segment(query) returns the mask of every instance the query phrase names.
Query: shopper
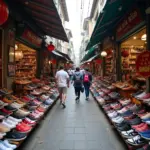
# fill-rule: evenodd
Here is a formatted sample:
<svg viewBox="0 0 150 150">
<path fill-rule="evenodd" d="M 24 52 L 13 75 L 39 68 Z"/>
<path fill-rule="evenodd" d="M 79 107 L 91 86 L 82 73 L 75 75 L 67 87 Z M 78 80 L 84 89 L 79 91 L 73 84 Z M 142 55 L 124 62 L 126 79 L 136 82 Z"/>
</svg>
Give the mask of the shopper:
<svg viewBox="0 0 150 150">
<path fill-rule="evenodd" d="M 83 76 L 83 83 L 85 90 L 86 100 L 89 100 L 89 90 L 91 85 L 92 79 L 92 75 L 89 71 L 88 69 L 89 68 L 85 69 Z"/>
<path fill-rule="evenodd" d="M 68 70 L 68 73 L 71 81 L 73 74 L 73 72 L 71 68 Z"/>
<path fill-rule="evenodd" d="M 82 89 L 83 81 L 83 77 L 81 73 L 79 68 L 77 67 L 75 72 L 73 76 L 74 85 L 76 97 L 76 99 L 74 100 L 79 101 L 80 99 L 80 93 Z"/>
<path fill-rule="evenodd" d="M 65 71 L 64 70 L 63 66 L 61 66 L 60 69 L 60 71 L 57 71 L 56 75 L 55 78 L 56 76 L 56 81 L 60 96 L 60 100 L 63 107 L 64 109 L 66 107 L 65 102 L 66 101 L 67 87 L 69 88 L 69 76 L 67 72 Z"/>
</svg>

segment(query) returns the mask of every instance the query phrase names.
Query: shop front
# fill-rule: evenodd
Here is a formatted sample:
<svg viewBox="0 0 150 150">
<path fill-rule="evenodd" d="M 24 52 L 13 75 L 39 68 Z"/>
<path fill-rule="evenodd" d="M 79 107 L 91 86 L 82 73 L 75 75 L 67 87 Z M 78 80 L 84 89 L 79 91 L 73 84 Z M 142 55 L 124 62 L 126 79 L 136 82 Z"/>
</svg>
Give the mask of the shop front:
<svg viewBox="0 0 150 150">
<path fill-rule="evenodd" d="M 120 45 L 118 50 L 117 59 L 120 59 L 121 57 L 120 64 L 118 61 L 118 64 L 121 69 L 122 70 L 117 73 L 121 75 L 120 76 L 118 79 L 120 79 L 124 81 L 129 80 L 132 78 L 134 78 L 136 75 L 136 68 L 135 70 L 136 63 L 136 59 L 138 55 L 139 54 L 145 50 L 146 50 L 146 30 L 144 18 L 143 11 L 138 9 L 139 8 L 135 7 L 130 11 L 128 13 L 122 20 L 117 27 L 116 33 L 116 37 L 117 41 L 119 44 Z"/>
<path fill-rule="evenodd" d="M 17 92 L 18 90 L 23 88 L 19 86 L 25 85 L 29 83 L 31 79 L 36 78 L 39 70 L 40 70 L 40 66 L 38 62 L 40 60 L 39 56 L 40 50 L 42 43 L 42 39 L 35 34 L 32 30 L 27 27 L 24 27 L 21 31 L 20 28 L 17 28 L 17 32 L 16 36 L 14 52 L 10 52 L 15 54 L 14 55 L 10 55 L 9 59 L 9 63 L 11 66 L 13 62 L 14 71 L 14 75 L 11 71 L 12 70 L 8 70 L 8 74 L 9 76 L 14 77 L 15 89 Z M 13 58 L 14 56 L 14 62 L 13 60 L 12 56 Z"/>
<path fill-rule="evenodd" d="M 107 37 L 103 40 L 102 45 L 101 56 L 103 60 L 103 73 L 101 73 L 105 76 L 108 76 L 114 79 L 115 79 L 116 74 L 115 69 L 115 53 L 116 53 L 115 49 L 114 40 L 114 35 L 113 37 L 112 35 Z"/>
</svg>

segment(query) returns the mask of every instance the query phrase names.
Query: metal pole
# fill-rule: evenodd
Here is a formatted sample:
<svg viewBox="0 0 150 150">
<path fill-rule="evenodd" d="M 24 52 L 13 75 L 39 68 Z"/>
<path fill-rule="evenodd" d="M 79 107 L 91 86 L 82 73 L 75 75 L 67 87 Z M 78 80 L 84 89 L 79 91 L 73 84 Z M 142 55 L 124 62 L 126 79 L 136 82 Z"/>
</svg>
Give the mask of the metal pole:
<svg viewBox="0 0 150 150">
<path fill-rule="evenodd" d="M 145 5 L 147 6 L 146 13 L 146 25 L 147 39 L 147 50 L 150 51 L 150 0 L 146 0 L 147 4 Z M 146 81 L 146 92 L 148 92 L 149 94 L 150 90 L 150 79 L 149 77 Z"/>
</svg>

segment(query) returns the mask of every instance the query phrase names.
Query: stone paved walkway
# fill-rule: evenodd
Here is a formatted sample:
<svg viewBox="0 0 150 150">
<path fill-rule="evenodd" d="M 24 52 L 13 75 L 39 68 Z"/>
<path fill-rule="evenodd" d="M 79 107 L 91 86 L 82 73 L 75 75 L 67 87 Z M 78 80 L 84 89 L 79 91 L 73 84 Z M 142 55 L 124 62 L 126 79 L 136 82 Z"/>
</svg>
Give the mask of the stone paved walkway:
<svg viewBox="0 0 150 150">
<path fill-rule="evenodd" d="M 26 141 L 20 149 L 23 150 L 125 150 L 127 149 L 120 138 L 115 131 L 111 126 L 103 113 L 99 108 L 91 96 L 89 101 L 85 101 L 85 96 L 83 93 L 79 104 L 76 104 L 75 100 L 74 90 L 72 86 L 68 91 L 67 104 L 66 109 L 62 109 L 58 101 L 51 111 L 47 116 L 40 124 L 38 128 L 31 135 Z"/>
</svg>

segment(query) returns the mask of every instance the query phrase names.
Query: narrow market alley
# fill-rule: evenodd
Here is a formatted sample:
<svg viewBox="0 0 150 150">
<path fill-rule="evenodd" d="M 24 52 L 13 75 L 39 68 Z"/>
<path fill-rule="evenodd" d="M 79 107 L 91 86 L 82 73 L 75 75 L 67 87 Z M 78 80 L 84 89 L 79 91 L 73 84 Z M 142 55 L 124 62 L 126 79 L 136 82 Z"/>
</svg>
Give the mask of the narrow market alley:
<svg viewBox="0 0 150 150">
<path fill-rule="evenodd" d="M 60 105 L 59 100 L 56 104 L 39 126 L 39 128 L 34 131 L 20 148 L 23 150 L 75 150 L 73 149 L 84 150 L 125 150 L 125 146 L 119 136 L 115 133 L 115 131 L 111 126 L 104 114 L 99 108 L 94 100 L 91 96 L 89 101 L 85 101 L 85 97 L 83 93 L 79 102 L 78 105 L 75 101 L 75 96 L 73 87 L 71 86 L 68 91 L 67 103 L 66 104 L 66 109 L 62 109 Z"/>
</svg>

